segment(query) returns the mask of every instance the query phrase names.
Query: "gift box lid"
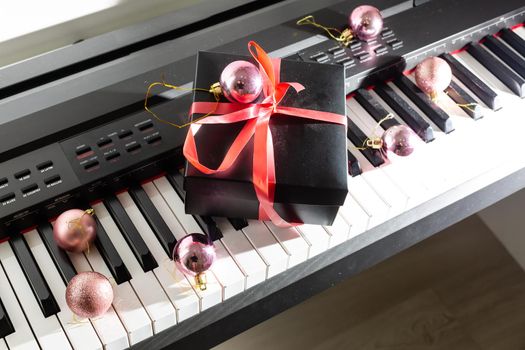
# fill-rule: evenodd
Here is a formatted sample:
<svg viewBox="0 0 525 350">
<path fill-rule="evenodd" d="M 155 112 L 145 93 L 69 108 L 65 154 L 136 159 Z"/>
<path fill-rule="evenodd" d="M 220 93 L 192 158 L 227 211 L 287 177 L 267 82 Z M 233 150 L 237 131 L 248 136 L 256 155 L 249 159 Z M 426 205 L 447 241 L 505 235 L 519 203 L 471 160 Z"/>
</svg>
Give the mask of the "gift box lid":
<svg viewBox="0 0 525 350">
<path fill-rule="evenodd" d="M 347 150 L 346 127 L 342 125 L 276 114 L 271 118 L 270 126 L 274 147 L 276 179 L 275 195 L 274 202 L 279 203 L 296 203 L 318 205 L 343 205 L 347 192 Z M 283 59 L 281 63 L 281 82 L 298 82 L 306 88 L 298 94 L 290 88 L 280 105 L 335 113 L 345 115 L 345 109 L 344 68 L 341 66 L 295 61 Z M 230 169 L 224 172 L 210 175 L 203 174 L 190 164 L 186 166 L 185 190 L 190 191 L 213 191 L 221 187 L 245 199 L 251 197 L 256 200 L 252 182 L 253 137 Z M 244 124 L 244 121 L 232 124 L 202 125 L 195 136 L 200 161 L 208 167 L 217 168 L 232 143 Z M 247 60 L 257 65 L 252 57 L 210 52 L 199 52 L 197 60 L 197 67 L 194 87 L 207 88 L 217 82 L 224 67 L 235 60 Z M 215 102 L 213 95 L 202 91 L 194 91 L 194 102 Z M 210 180 L 208 188 L 202 188 L 204 179 Z M 220 102 L 230 102 L 222 96 Z M 256 102 L 263 100 L 262 95 Z M 193 115 L 196 118 L 202 115 Z"/>
</svg>

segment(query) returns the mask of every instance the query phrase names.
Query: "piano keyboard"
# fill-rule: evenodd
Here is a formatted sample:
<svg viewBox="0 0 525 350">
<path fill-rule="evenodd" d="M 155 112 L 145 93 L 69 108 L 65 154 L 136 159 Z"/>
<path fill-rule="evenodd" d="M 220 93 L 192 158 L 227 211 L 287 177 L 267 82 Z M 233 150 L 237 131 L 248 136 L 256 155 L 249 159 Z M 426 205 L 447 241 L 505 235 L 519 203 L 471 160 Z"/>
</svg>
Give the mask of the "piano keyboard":
<svg viewBox="0 0 525 350">
<path fill-rule="evenodd" d="M 194 217 L 184 213 L 183 190 L 179 187 L 181 176 L 178 172 L 163 173 L 149 181 L 136 185 L 91 204 L 97 215 L 98 233 L 96 243 L 85 254 L 68 254 L 54 246 L 51 223 L 45 222 L 25 232 L 11 232 L 11 238 L 0 244 L 0 349 L 122 349 L 136 344 L 259 284 L 337 245 L 466 183 L 488 176 L 502 176 L 525 166 L 525 160 L 520 149 L 521 131 L 525 128 L 523 91 L 525 74 L 525 27 L 504 30 L 501 36 L 488 38 L 482 44 L 468 45 L 466 50 L 442 56 L 452 65 L 454 77 L 446 95 L 435 104 L 420 96 L 411 74 L 350 94 L 347 99 L 347 111 L 350 121 L 348 149 L 349 161 L 349 194 L 333 225 L 329 227 L 305 225 L 294 228 L 280 228 L 268 223 L 251 220 L 238 232 L 229 220 Z M 64 297 L 67 282 L 80 271 L 96 271 L 112 278 L 116 297 L 112 307 L 105 315 L 89 320 L 77 320 L 66 305 Z M 215 225 L 219 232 L 216 242 L 217 260 L 208 273 L 208 288 L 204 291 L 195 287 L 194 281 L 177 270 L 170 256 L 175 242 L 189 232 L 205 233 L 204 223 Z M 409 125 L 421 137 L 421 143 L 414 154 L 407 158 L 393 157 L 385 161 L 374 150 L 358 150 L 364 139 L 398 123 Z M 395 117 L 378 127 L 378 120 L 391 112 Z M 464 102 L 478 104 L 470 108 L 458 105 Z"/>
</svg>

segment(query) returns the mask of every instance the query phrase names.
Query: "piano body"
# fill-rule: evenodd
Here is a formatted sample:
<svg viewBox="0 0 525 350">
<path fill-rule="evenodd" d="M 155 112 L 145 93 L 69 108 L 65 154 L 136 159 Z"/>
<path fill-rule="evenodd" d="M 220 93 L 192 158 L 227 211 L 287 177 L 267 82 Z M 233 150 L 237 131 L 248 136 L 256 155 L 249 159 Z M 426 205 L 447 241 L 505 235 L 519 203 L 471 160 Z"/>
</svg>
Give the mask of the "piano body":
<svg viewBox="0 0 525 350">
<path fill-rule="evenodd" d="M 313 13 L 318 21 L 342 28 L 356 1 L 277 0 L 266 2 L 232 0 L 201 3 L 0 67 L 0 349 L 66 348 L 89 349 L 209 348 L 387 258 L 525 187 L 525 155 L 521 152 L 525 102 L 525 6 L 521 0 L 484 1 L 432 1 L 370 0 L 385 17 L 385 29 L 375 41 L 355 41 L 344 49 L 315 29 L 294 24 L 301 17 Z M 274 57 L 345 65 L 348 119 L 349 196 L 332 227 L 306 225 L 285 229 L 258 221 L 190 216 L 184 213 L 181 147 L 185 134 L 154 119 L 142 109 L 147 85 L 163 79 L 175 85 L 192 87 L 195 56 L 199 49 L 244 54 L 248 40 L 255 40 Z M 105 316 L 76 324 L 63 298 L 66 285 L 76 272 L 93 270 L 103 273 L 115 280 L 116 302 Z M 175 269 L 169 248 L 175 241 L 190 232 L 203 232 L 214 238 L 218 255 L 205 292 L 194 288 L 191 281 Z M 70 255 L 54 246 L 51 223 L 64 210 L 91 206 L 97 211 L 98 239 L 90 254 Z M 396 117 L 387 123 L 409 125 L 424 141 L 417 153 L 405 159 L 383 160 L 374 150 L 356 150 L 388 112 Z M 441 55 L 451 65 L 454 77 L 445 99 L 436 105 L 428 102 L 415 87 L 410 70 L 425 57 Z M 186 92 L 164 90 L 152 97 L 155 111 L 176 121 L 185 119 L 191 96 Z"/>
</svg>

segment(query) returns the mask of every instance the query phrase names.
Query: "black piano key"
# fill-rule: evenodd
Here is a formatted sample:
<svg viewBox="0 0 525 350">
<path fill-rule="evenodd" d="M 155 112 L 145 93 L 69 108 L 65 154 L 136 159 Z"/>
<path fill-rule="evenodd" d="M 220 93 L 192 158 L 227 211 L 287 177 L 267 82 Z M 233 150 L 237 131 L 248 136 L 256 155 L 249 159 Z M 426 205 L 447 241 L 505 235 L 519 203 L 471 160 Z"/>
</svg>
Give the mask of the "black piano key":
<svg viewBox="0 0 525 350">
<path fill-rule="evenodd" d="M 448 133 L 454 130 L 452 121 L 447 113 L 445 112 L 438 106 L 422 91 L 409 79 L 406 76 L 402 75 L 394 81 L 396 86 L 428 117 L 438 127 L 444 132 Z"/>
<path fill-rule="evenodd" d="M 348 165 L 348 171 L 350 176 L 354 177 L 363 173 L 360 165 L 356 157 L 348 150 L 347 149 Z"/>
<path fill-rule="evenodd" d="M 355 99 L 378 123 L 386 117 L 389 113 L 372 95 L 368 90 L 360 88 L 355 93 Z M 381 123 L 381 127 L 385 130 L 393 126 L 399 125 L 398 121 L 392 118 L 385 120 Z"/>
<path fill-rule="evenodd" d="M 490 35 L 485 37 L 484 45 L 488 48 L 497 56 L 511 68 L 516 72 L 523 78 L 525 78 L 525 59 L 513 51 L 504 44 L 498 39 Z"/>
<path fill-rule="evenodd" d="M 97 224 L 97 233 L 95 241 L 95 245 L 106 264 L 111 273 L 115 279 L 116 283 L 120 284 L 131 280 L 131 276 L 128 270 L 114 246 L 101 223 L 95 215 L 95 219 Z"/>
<path fill-rule="evenodd" d="M 235 230 L 239 231 L 248 226 L 248 222 L 246 219 L 240 218 L 228 218 L 228 220 Z"/>
<path fill-rule="evenodd" d="M 445 90 L 449 97 L 461 108 L 471 117 L 475 120 L 483 117 L 483 107 L 479 104 L 463 89 L 457 84 L 452 80 L 449 87 Z"/>
<path fill-rule="evenodd" d="M 49 317 L 58 313 L 60 309 L 45 280 L 22 234 L 18 233 L 12 236 L 9 242 L 19 264 L 23 271 L 26 278 L 45 317 Z"/>
<path fill-rule="evenodd" d="M 221 231 L 218 227 L 215 221 L 211 217 L 207 216 L 203 216 L 193 215 L 193 217 L 204 232 L 212 241 L 220 240 L 223 236 Z M 183 187 L 183 175 L 178 172 L 174 172 L 167 175 L 168 180 L 180 198 L 184 202 L 185 195 L 185 191 Z"/>
<path fill-rule="evenodd" d="M 513 31 L 513 30 L 506 28 L 501 31 L 501 38 L 506 42 L 514 49 L 518 52 L 523 56 L 525 57 L 525 40 L 524 40 L 517 34 Z"/>
<path fill-rule="evenodd" d="M 389 86 L 386 84 L 381 84 L 376 87 L 376 91 L 381 98 L 406 122 L 409 127 L 413 129 L 416 134 L 422 138 L 425 142 L 429 142 L 434 139 L 433 130 L 431 126 L 400 96 Z"/>
<path fill-rule="evenodd" d="M 141 185 L 135 185 L 130 188 L 129 193 L 159 241 L 166 252 L 168 256 L 172 256 L 173 250 L 176 244 L 176 239 L 166 223 L 165 222 L 144 190 Z"/>
<path fill-rule="evenodd" d="M 0 338 L 3 338 L 15 332 L 14 328 L 7 314 L 3 305 L 2 301 L 0 299 Z M 2 286 L 2 288 L 10 288 L 7 286 Z"/>
<path fill-rule="evenodd" d="M 348 125 L 347 134 L 348 138 L 356 148 L 363 146 L 367 137 L 357 126 L 350 118 L 347 118 Z M 381 151 L 376 149 L 366 148 L 366 149 L 359 150 L 373 166 L 378 167 L 380 166 L 385 162 L 381 154 Z"/>
<path fill-rule="evenodd" d="M 525 97 L 525 80 L 500 62 L 478 44 L 469 44 L 467 47 L 467 52 L 471 55 L 493 74 L 498 79 L 504 84 L 513 92 L 520 97 Z"/>
<path fill-rule="evenodd" d="M 500 98 L 494 90 L 493 90 L 467 68 L 458 61 L 452 56 L 448 54 L 443 54 L 441 57 L 449 64 L 454 75 L 482 101 L 490 108 L 493 110 L 498 110 L 502 107 Z"/>
<path fill-rule="evenodd" d="M 37 230 L 52 259 L 55 264 L 60 275 L 65 283 L 68 284 L 71 279 L 77 274 L 77 272 L 68 255 L 64 250 L 57 246 L 53 236 L 53 228 L 50 223 L 46 222 L 38 226 Z"/>
<path fill-rule="evenodd" d="M 124 237 L 133 253 L 141 266 L 144 272 L 150 271 L 158 267 L 158 264 L 142 238 L 140 234 L 132 222 L 119 200 L 114 195 L 110 195 L 105 198 L 104 203 L 108 211 Z"/>
</svg>

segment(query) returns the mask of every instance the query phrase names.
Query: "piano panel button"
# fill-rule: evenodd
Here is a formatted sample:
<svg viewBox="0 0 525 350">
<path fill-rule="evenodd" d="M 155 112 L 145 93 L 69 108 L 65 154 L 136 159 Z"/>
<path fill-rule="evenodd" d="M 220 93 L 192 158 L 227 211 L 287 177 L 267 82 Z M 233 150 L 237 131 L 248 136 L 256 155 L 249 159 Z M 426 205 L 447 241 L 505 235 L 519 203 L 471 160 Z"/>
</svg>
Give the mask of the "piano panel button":
<svg viewBox="0 0 525 350">
<path fill-rule="evenodd" d="M 399 198 L 408 197 L 406 206 L 411 207 L 424 201 L 426 190 L 420 182 L 420 180 L 412 168 L 410 158 L 390 157 L 393 159 L 379 169 L 391 180 L 394 185 L 399 188 L 404 195 Z M 352 99 L 347 99 L 347 106 L 350 110 L 358 127 L 369 135 L 382 132 L 383 128 L 377 126 L 377 121 L 368 114 L 366 110 L 356 101 Z M 388 121 L 398 122 L 395 118 Z M 385 109 L 384 114 L 388 113 Z"/>
<path fill-rule="evenodd" d="M 398 40 L 396 39 L 392 39 L 394 40 L 390 40 L 386 43 L 395 50 L 396 49 L 401 47 L 402 45 L 403 47 L 403 41 Z"/>
<path fill-rule="evenodd" d="M 349 46 L 348 46 L 351 50 L 355 50 L 361 48 L 362 43 L 359 41 L 353 41 L 355 42 L 351 42 Z"/>
<path fill-rule="evenodd" d="M 454 130 L 454 126 L 452 125 L 452 121 L 447 113 L 446 113 L 437 105 L 408 78 L 402 75 L 394 81 L 395 85 L 431 120 L 435 124 L 444 132 L 448 133 Z"/>
<path fill-rule="evenodd" d="M 49 170 L 53 168 L 53 162 L 51 161 L 46 161 L 41 163 L 40 163 L 36 165 L 37 171 L 38 169 L 41 173 L 42 172 Z"/>
<path fill-rule="evenodd" d="M 91 171 L 95 170 L 99 168 L 99 164 L 100 164 L 98 160 L 93 160 L 86 162 L 83 166 L 86 171 Z"/>
<path fill-rule="evenodd" d="M 120 202 L 118 200 L 114 195 L 110 195 L 105 198 L 104 203 L 113 220 L 123 235 L 142 268 L 144 272 L 150 271 L 159 266 L 158 263 L 152 255 L 138 231 L 126 213 Z"/>
<path fill-rule="evenodd" d="M 239 231 L 240 230 L 248 226 L 248 222 L 246 219 L 240 218 L 228 218 L 228 220 L 235 230 Z"/>
<path fill-rule="evenodd" d="M 39 309 L 39 305 L 33 296 L 32 289 L 25 278 L 20 278 L 24 273 L 12 250 L 6 245 L 0 246 L 0 259 L 5 272 L 18 299 L 26 317 L 31 323 L 31 327 L 36 338 L 40 345 L 44 349 L 72 349 L 63 330 L 57 319 L 54 315 L 59 312 L 57 304 L 56 306 L 57 312 L 49 317 L 42 314 Z M 20 237 L 28 252 L 30 252 L 24 239 Z"/>
<path fill-rule="evenodd" d="M 383 46 L 380 46 L 376 48 L 375 47 L 374 52 L 377 54 L 375 55 L 379 55 L 388 51 L 387 47 Z"/>
<path fill-rule="evenodd" d="M 297 229 L 304 238 L 310 245 L 309 254 L 308 258 L 311 258 L 325 251 L 329 248 L 330 240 L 330 235 L 322 226 L 316 225 L 312 225 L 304 224 L 296 227 Z"/>
<path fill-rule="evenodd" d="M 66 284 L 77 274 L 72 263 L 69 258 L 66 252 L 57 246 L 53 236 L 53 228 L 51 224 L 47 223 L 43 223 L 37 227 L 38 232 L 50 255 L 50 256 L 58 270 L 63 281 Z"/>
<path fill-rule="evenodd" d="M 130 283 L 152 321 L 154 333 L 158 333 L 176 324 L 176 313 L 174 308 L 163 289 L 152 272 L 144 272 L 133 255 L 124 238 L 109 214 L 103 204 L 100 203 L 93 206 L 101 223 L 104 227 L 108 235 L 122 259 L 128 268 L 132 277 Z"/>
<path fill-rule="evenodd" d="M 119 132 L 118 135 L 119 139 L 122 139 L 130 137 L 134 134 L 133 133 L 131 130 L 127 129 Z"/>
<path fill-rule="evenodd" d="M 14 177 L 19 180 L 24 180 L 30 176 L 31 172 L 29 169 L 23 169 L 25 170 L 18 171 L 18 172 L 14 174 Z"/>
<path fill-rule="evenodd" d="M 348 169 L 349 175 L 354 176 L 360 175 L 362 172 L 361 167 L 359 163 L 353 154 L 349 151 L 347 151 L 348 165 Z"/>
<path fill-rule="evenodd" d="M 44 316 L 47 317 L 55 314 L 60 311 L 55 299 L 48 286 L 27 245 L 21 234 L 18 233 L 13 235 L 9 241 L 10 245 L 31 288 L 41 310 Z"/>
<path fill-rule="evenodd" d="M 348 239 L 350 232 L 350 225 L 342 216 L 338 214 L 335 219 L 332 225 L 328 226 L 323 226 L 327 233 L 328 232 L 330 236 L 329 247 L 333 247 L 342 243 Z"/>
<path fill-rule="evenodd" d="M 100 148 L 104 148 L 112 144 L 112 139 L 107 137 L 101 139 L 97 142 L 97 146 Z"/>
<path fill-rule="evenodd" d="M 349 57 L 345 57 L 336 61 L 336 63 L 344 66 L 345 68 L 354 65 L 355 60 Z"/>
<path fill-rule="evenodd" d="M 12 333 L 15 331 L 9 317 L 6 312 L 1 299 L 0 300 L 0 338 L 3 338 L 8 335 Z M 7 286 L 3 286 L 3 288 L 7 288 Z"/>
<path fill-rule="evenodd" d="M 48 187 L 53 186 L 51 185 L 57 184 L 61 181 L 61 177 L 58 175 L 52 175 L 52 176 L 45 178 L 44 179 L 44 184 Z"/>
<path fill-rule="evenodd" d="M 223 237 L 221 241 L 237 263 L 246 276 L 246 288 L 250 288 L 264 281 L 266 276 L 266 265 L 264 262 L 244 235 L 237 232 L 234 229 L 225 219 L 220 218 L 216 220 L 219 227 L 223 233 Z"/>
<path fill-rule="evenodd" d="M 227 299 L 243 291 L 245 286 L 245 277 L 222 244 L 221 239 L 214 242 L 217 255 L 216 260 L 212 266 L 211 269 L 223 288 L 223 299 Z M 181 236 L 176 236 L 182 233 L 173 232 L 177 238 L 182 238 L 185 234 L 192 233 L 204 233 L 192 216 L 184 213 L 184 204 L 171 185 L 165 177 L 162 177 L 153 181 L 158 191 L 162 196 L 170 208 L 185 231 Z"/>
<path fill-rule="evenodd" d="M 159 267 L 155 268 L 153 271 L 162 287 L 173 304 L 177 313 L 177 321 L 180 322 L 198 313 L 200 309 L 200 304 L 204 305 L 203 309 L 221 302 L 221 295 L 213 304 L 209 302 L 208 294 L 204 295 L 201 301 L 199 294 L 195 292 L 190 282 L 183 273 L 177 269 L 171 257 L 165 251 L 128 193 L 122 193 L 118 195 L 118 199 L 125 209 L 127 214 L 133 223 L 141 233 L 142 237 L 155 258 L 159 263 Z"/>
<path fill-rule="evenodd" d="M 443 54 L 441 57 L 449 64 L 455 77 L 456 77 L 477 96 L 482 101 L 490 108 L 493 110 L 497 110 L 501 108 L 501 102 L 496 92 L 493 90 L 473 73 L 456 59 L 452 56 L 448 54 Z"/>
<path fill-rule="evenodd" d="M 129 347 L 129 341 L 127 331 L 119 318 L 113 306 L 102 316 L 90 319 L 90 321 L 104 347 L 105 350 L 112 349 L 124 349 Z M 92 268 L 84 254 L 68 253 L 73 264 L 78 272 L 83 272 L 92 271 Z"/>
<path fill-rule="evenodd" d="M 112 242 L 111 241 L 105 229 L 102 225 L 97 217 L 95 217 L 97 224 L 97 235 L 95 241 L 95 245 L 110 271 L 114 278 L 117 284 L 121 284 L 130 280 L 131 276 L 127 268 Z"/>
<path fill-rule="evenodd" d="M 366 231 L 368 226 L 370 217 L 361 207 L 350 194 L 346 197 L 344 205 L 340 207 L 339 213 L 350 225 L 350 231 L 348 239 L 350 239 Z"/>
<path fill-rule="evenodd" d="M 378 123 L 386 117 L 390 113 L 385 109 L 381 105 L 372 95 L 368 90 L 364 89 L 358 89 L 355 94 L 355 99 L 374 119 Z M 393 126 L 400 125 L 395 119 L 388 119 L 381 122 L 381 127 L 385 130 Z"/>
<path fill-rule="evenodd" d="M 214 241 L 215 241 L 223 237 L 221 232 L 217 226 L 216 222 L 211 217 L 207 216 L 201 216 L 195 215 L 193 217 L 205 234 L 206 234 Z M 182 201 L 185 197 L 185 192 L 183 188 L 183 176 L 178 172 L 167 174 L 166 178 L 175 190 Z"/>
<path fill-rule="evenodd" d="M 77 156 L 77 159 L 81 159 L 89 156 L 93 154 L 94 154 L 91 147 L 89 146 L 83 145 L 83 146 L 76 148 L 75 152 Z"/>
<path fill-rule="evenodd" d="M 516 72 L 523 78 L 525 78 L 525 58 L 522 57 L 503 44 L 500 40 L 490 35 L 485 37 L 484 45 L 490 49 L 494 54 Z"/>
<path fill-rule="evenodd" d="M 150 122 L 143 123 L 138 126 L 138 129 L 142 132 L 147 132 L 152 130 L 154 126 L 153 123 L 154 122 L 148 121 Z"/>
<path fill-rule="evenodd" d="M 288 261 L 288 268 L 295 266 L 304 261 L 308 258 L 309 249 L 309 245 L 295 227 L 284 228 L 276 226 L 270 222 L 266 222 L 262 224 L 264 224 L 270 231 L 281 245 L 284 250 L 289 256 Z"/>
<path fill-rule="evenodd" d="M 167 254 L 171 255 L 176 244 L 176 240 L 166 224 L 161 217 L 146 193 L 141 186 L 134 186 L 130 189 L 129 193 L 135 202 L 137 206 L 159 240 L 164 248 Z"/>
<path fill-rule="evenodd" d="M 113 161 L 115 161 L 121 156 L 119 152 L 113 152 L 105 156 L 105 158 L 108 162 Z"/>
<path fill-rule="evenodd" d="M 455 103 L 459 105 L 462 110 L 475 120 L 482 118 L 484 112 L 482 107 L 463 89 L 459 85 L 452 80 L 451 83 L 447 89 L 445 90 L 447 94 Z"/>
<path fill-rule="evenodd" d="M 343 55 L 346 52 L 344 48 L 339 46 L 336 46 L 329 49 L 328 52 L 335 56 Z"/>
<path fill-rule="evenodd" d="M 138 143 L 134 143 L 126 147 L 126 151 L 130 153 L 134 153 L 139 151 L 142 146 Z"/>
<path fill-rule="evenodd" d="M 365 53 L 356 54 L 355 57 L 361 62 L 362 62 L 370 58 L 371 56 L 371 54 L 367 52 L 363 52 Z"/>
<path fill-rule="evenodd" d="M 347 118 L 348 125 L 347 132 L 347 136 L 353 145 L 353 146 L 357 151 L 357 147 L 363 147 L 367 137 L 357 126 L 350 118 Z M 374 167 L 378 167 L 384 163 L 384 160 L 381 154 L 380 150 L 377 150 L 369 148 L 365 148 L 364 150 L 359 150 L 369 161 Z M 363 166 L 361 163 L 361 167 Z"/>
<path fill-rule="evenodd" d="M 11 192 L 4 195 L 0 196 L 0 203 L 5 204 L 6 204 L 15 199 L 16 197 L 15 193 L 13 192 Z"/>
<path fill-rule="evenodd" d="M 381 37 L 384 38 L 388 37 L 392 35 L 393 35 L 393 30 L 392 30 L 388 28 L 383 28 L 383 30 L 381 32 Z"/>
<path fill-rule="evenodd" d="M 411 128 L 426 142 L 430 142 L 434 139 L 433 130 L 429 124 L 400 96 L 389 86 L 386 84 L 381 84 L 376 87 L 376 92 L 407 124 Z"/>
<path fill-rule="evenodd" d="M 3 188 L 7 186 L 8 184 L 8 179 L 5 177 L 1 178 L 0 179 L 0 188 Z"/>
<path fill-rule="evenodd" d="M 517 34 L 512 30 L 507 28 L 506 28 L 501 31 L 501 38 L 506 42 L 515 50 L 525 57 L 525 40 L 524 40 Z"/>
<path fill-rule="evenodd" d="M 257 251 L 267 265 L 267 278 L 270 278 L 286 270 L 288 265 L 288 261 L 289 257 L 282 247 L 262 221 L 250 220 L 249 225 L 244 228 L 243 232 Z"/>
<path fill-rule="evenodd" d="M 163 197 L 152 182 L 150 182 L 143 185 L 145 191 L 164 221 L 176 239 L 182 239 L 186 233 L 169 206 L 165 201 Z M 194 288 L 199 292 L 199 296 L 204 299 L 202 305 L 209 307 L 210 305 L 214 305 L 222 300 L 222 289 L 219 283 L 211 273 L 207 278 L 208 279 L 207 288 L 203 291 L 196 287 Z M 189 277 L 193 284 L 196 284 L 193 278 Z M 201 231 L 196 233 L 203 233 Z"/>
<path fill-rule="evenodd" d="M 473 56 L 477 60 L 513 92 L 520 97 L 525 97 L 525 80 L 500 62 L 483 49 L 479 44 L 469 44 L 467 47 L 467 52 Z"/>
<path fill-rule="evenodd" d="M 146 136 L 145 138 L 147 143 L 151 145 L 160 143 L 160 142 L 162 139 L 161 135 L 151 135 L 150 137 Z"/>
<path fill-rule="evenodd" d="M 74 349 L 90 349 L 94 350 L 102 349 L 102 346 L 97 335 L 90 322 L 75 323 L 71 321 L 75 318 L 67 305 L 64 297 L 60 297 L 56 299 L 61 310 L 57 316 L 70 342 Z M 61 277 L 54 264 L 43 241 L 36 231 L 34 230 L 25 234 L 24 236 L 37 263 L 41 267 L 44 278 L 48 281 L 53 294 L 63 296 L 65 295 L 66 287 L 66 283 L 61 282 Z"/>
<path fill-rule="evenodd" d="M 5 340 L 8 346 L 12 349 L 24 349 L 31 350 L 40 348 L 35 338 L 20 306 L 16 296 L 2 268 L 0 268 L 0 292 L 0 296 L 13 327 L 15 330 L 5 337 Z M 9 243 L 5 242 L 0 244 L 0 254 L 6 253 L 7 254 L 12 253 Z M 3 258 L 0 255 L 0 260 Z"/>
</svg>

